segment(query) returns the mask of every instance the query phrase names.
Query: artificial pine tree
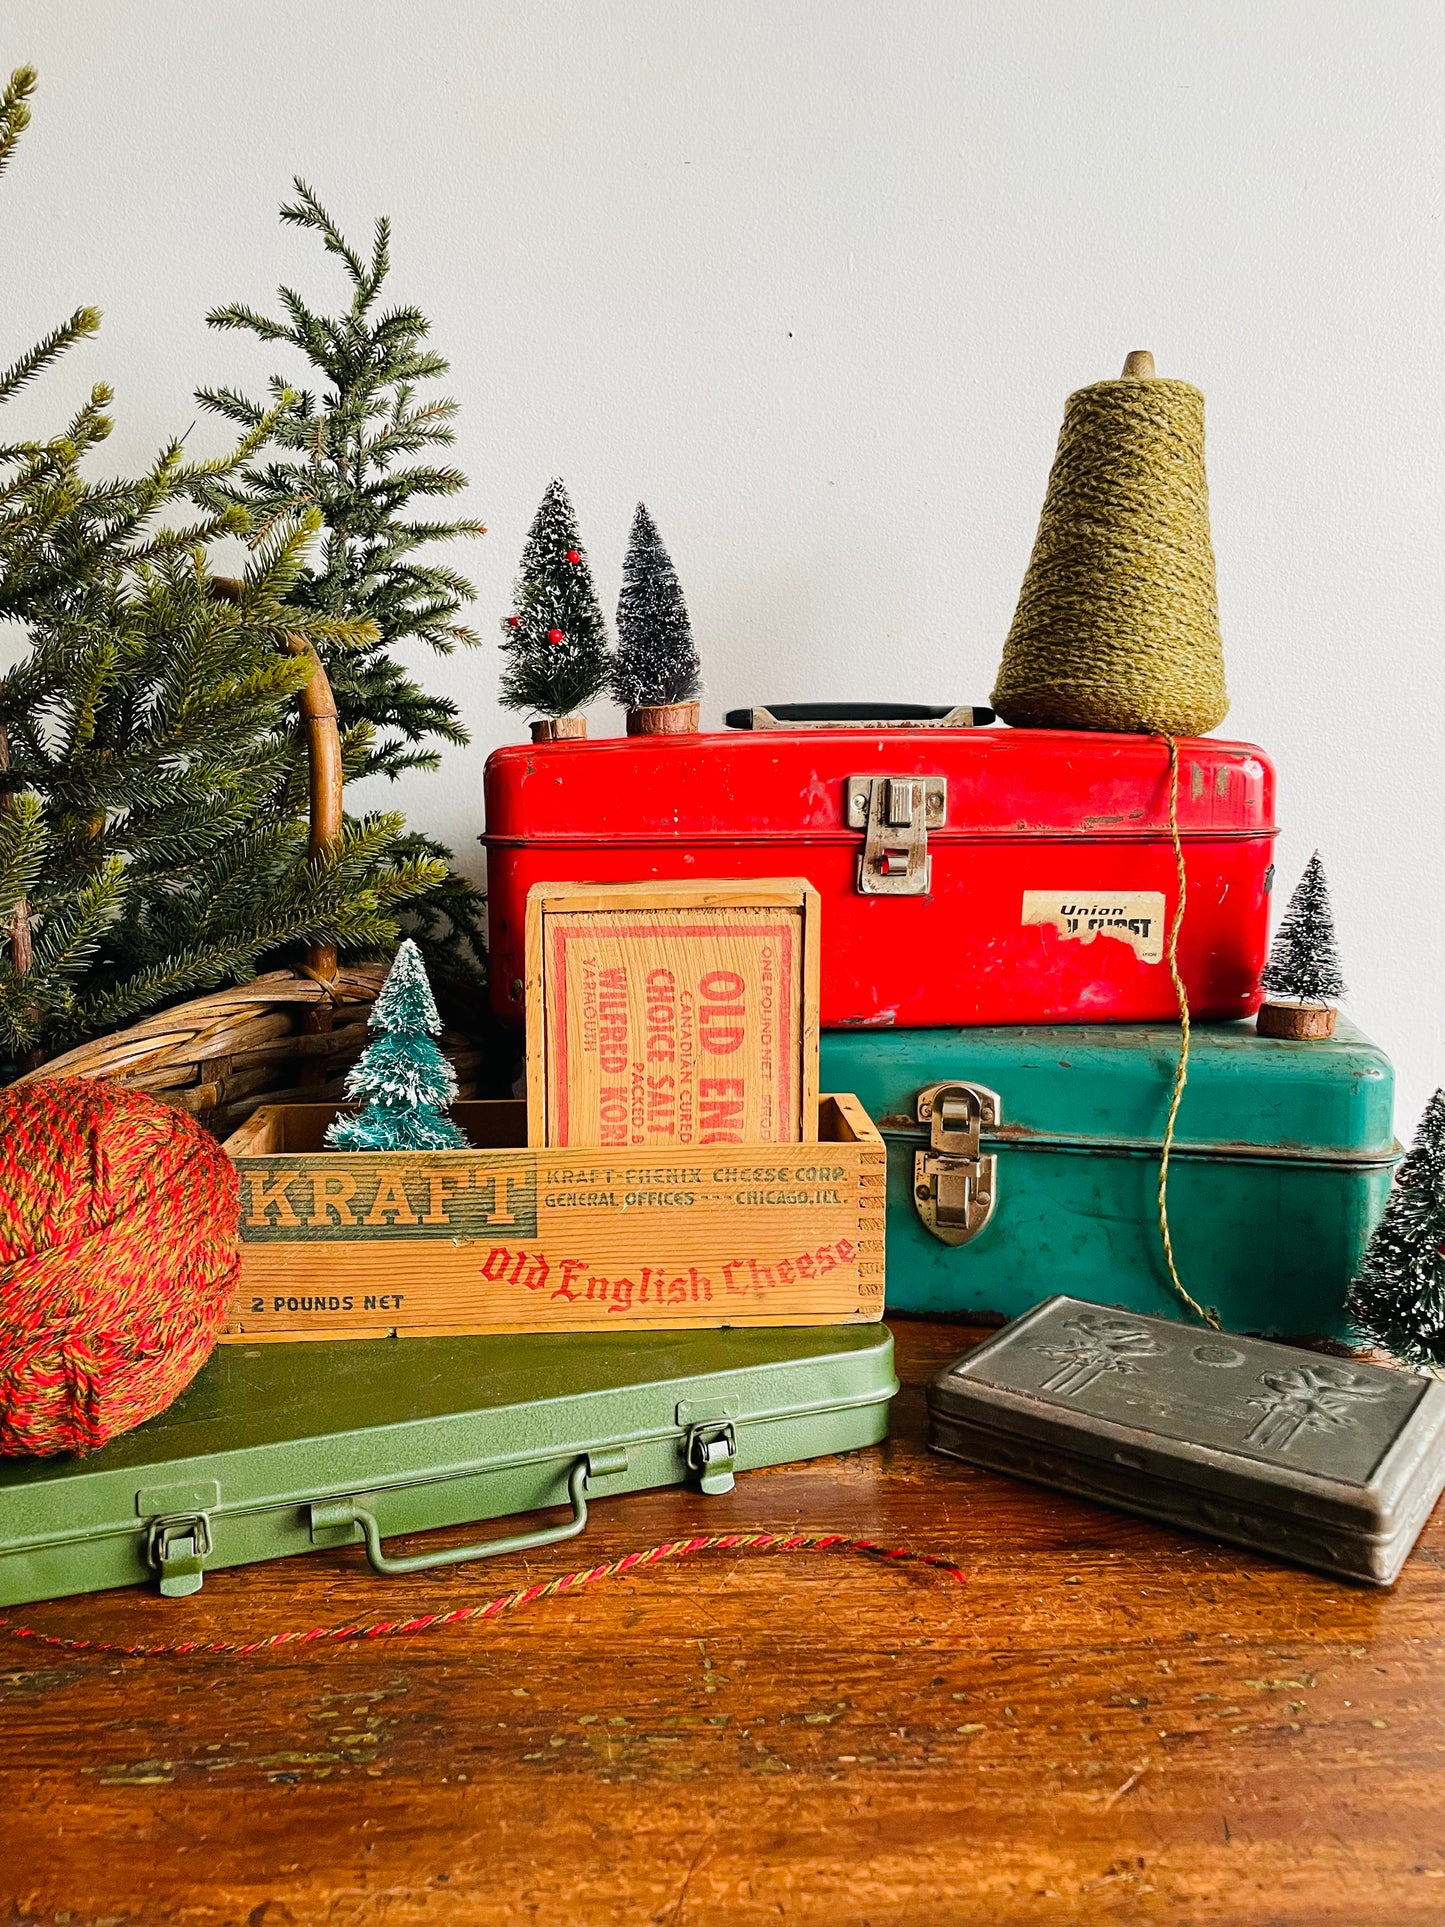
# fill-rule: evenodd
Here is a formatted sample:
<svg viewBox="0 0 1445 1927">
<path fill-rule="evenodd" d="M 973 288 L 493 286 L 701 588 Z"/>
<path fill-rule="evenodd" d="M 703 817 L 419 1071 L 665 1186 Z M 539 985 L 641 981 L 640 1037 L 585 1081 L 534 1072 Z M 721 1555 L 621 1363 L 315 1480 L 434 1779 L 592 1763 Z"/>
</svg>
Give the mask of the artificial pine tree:
<svg viewBox="0 0 1445 1927">
<path fill-rule="evenodd" d="M 644 503 L 637 504 L 625 559 L 618 613 L 618 647 L 611 674 L 611 692 L 617 702 L 629 711 L 690 702 L 700 691 L 700 665 L 693 641 L 689 616 L 673 564 Z"/>
<path fill-rule="evenodd" d="M 1311 857 L 1282 917 L 1260 982 L 1269 999 L 1259 1012 L 1258 1027 L 1265 1035 L 1299 1038 L 1326 1037 L 1334 1032 L 1334 1002 L 1345 989 L 1338 956 L 1332 912 L 1322 863 L 1317 850 Z"/>
<path fill-rule="evenodd" d="M 152 518 L 165 503 L 194 494 L 250 455 L 269 430 L 270 417 L 264 417 L 236 451 L 216 462 L 183 463 L 180 440 L 170 442 L 142 477 L 90 482 L 80 472 L 85 455 L 109 436 L 113 424 L 105 412 L 114 396 L 106 384 L 98 384 L 60 435 L 0 446 L 0 620 L 27 621 L 37 608 L 73 608 L 92 588 L 109 583 L 117 567 L 154 559 L 247 527 L 246 512 L 231 504 L 220 504 L 201 520 L 179 530 L 155 529 Z M 84 305 L 0 375 L 0 404 L 10 400 L 71 348 L 97 333 L 101 319 L 98 309 Z M 17 68 L 0 96 L 0 173 L 4 173 L 31 118 L 29 102 L 38 80 L 34 68 Z"/>
<path fill-rule="evenodd" d="M 1268 962 L 1261 977 L 1262 987 L 1274 994 L 1316 1003 L 1330 1003 L 1345 991 L 1339 962 L 1331 905 L 1319 851 L 1311 857 L 1289 901 L 1274 938 Z"/>
<path fill-rule="evenodd" d="M 605 622 L 578 533 L 575 513 L 562 481 L 554 478 L 544 494 L 529 531 L 514 595 L 515 609 L 503 622 L 502 647 L 507 660 L 500 685 L 503 705 L 551 719 L 569 717 L 595 699 L 607 687 L 610 665 Z"/>
<path fill-rule="evenodd" d="M 344 1151 L 437 1150 L 464 1148 L 468 1140 L 442 1113 L 457 1096 L 457 1077 L 434 1040 L 442 1028 L 419 949 L 408 939 L 401 944 L 391 970 L 369 1016 L 368 1027 L 378 1035 L 346 1076 L 346 1096 L 364 1101 L 361 1112 L 338 1117 L 327 1130 L 327 1144 Z"/>
<path fill-rule="evenodd" d="M 440 519 L 413 509 L 464 490 L 468 478 L 450 463 L 410 459 L 453 444 L 456 401 L 417 393 L 448 370 L 448 360 L 425 346 L 430 323 L 413 305 L 376 311 L 389 268 L 390 222 L 377 220 L 369 259 L 352 247 L 304 181 L 296 179 L 297 200 L 281 208 L 281 221 L 319 235 L 326 251 L 340 261 L 351 286 L 350 304 L 340 315 L 317 315 L 287 286 L 278 291 L 286 316 L 274 320 L 238 302 L 212 310 L 207 321 L 217 329 L 245 331 L 299 351 L 321 381 L 294 394 L 281 374 L 271 377 L 269 409 L 224 386 L 197 391 L 200 403 L 266 443 L 260 454 L 200 489 L 201 499 L 214 508 L 241 506 L 263 532 L 316 506 L 326 529 L 318 559 L 301 570 L 292 596 L 297 605 L 335 619 L 374 624 L 373 638 L 362 647 L 318 646 L 335 694 L 342 733 L 363 751 L 355 759 L 356 774 L 388 776 L 438 766 L 437 741 L 464 746 L 469 739 L 454 702 L 428 693 L 398 659 L 397 648 L 420 640 L 442 655 L 480 640 L 459 616 L 476 591 L 459 571 L 421 553 L 433 544 L 486 533 L 475 518 Z M 483 896 L 452 867 L 452 853 L 432 839 L 408 832 L 402 846 L 412 858 L 442 862 L 439 883 L 409 904 L 407 920 L 434 971 L 475 990 L 485 949 Z"/>
<path fill-rule="evenodd" d="M 396 909 L 439 885 L 443 865 L 401 849 L 401 819 L 381 815 L 348 824 L 340 846 L 316 863 L 307 860 L 306 782 L 293 698 L 312 670 L 291 645 L 369 646 L 372 628 L 300 609 L 290 601 L 318 515 L 265 538 L 242 580 L 220 601 L 204 557 L 212 538 L 248 527 L 245 508 L 223 501 L 179 529 L 155 524 L 164 504 L 202 492 L 257 448 L 273 424 L 264 416 L 228 458 L 188 465 L 173 441 L 141 477 L 89 481 L 81 463 L 109 433 L 109 390 L 98 385 L 61 435 L 0 447 L 0 615 L 22 630 L 19 659 L 0 681 L 0 1063 L 32 1062 L 192 992 L 250 976 L 314 939 L 374 954 L 396 942 Z M 98 326 L 99 314 L 84 307 L 0 376 L 3 401 Z M 34 71 L 20 68 L 0 97 L 0 171 L 28 123 Z"/>
<path fill-rule="evenodd" d="M 402 820 L 392 813 L 347 821 L 336 849 L 309 861 L 305 755 L 295 722 L 295 694 L 312 673 L 312 657 L 282 652 L 277 644 L 318 620 L 283 600 L 311 532 L 305 524 L 268 543 L 226 599 L 218 599 L 201 550 L 115 569 L 75 606 L 32 610 L 29 654 L 0 684 L 0 723 L 9 744 L 8 808 L 0 812 L 0 916 L 12 927 L 10 954 L 0 959 L 0 1057 L 66 1048 L 186 995 L 249 977 L 312 940 L 373 956 L 397 941 L 396 912 L 408 899 L 435 887 L 442 865 L 401 849 Z"/>
<path fill-rule="evenodd" d="M 212 505 L 242 505 L 259 531 L 316 506 L 326 529 L 318 563 L 302 569 L 294 591 L 295 603 L 331 617 L 376 624 L 374 640 L 360 649 L 322 650 L 343 726 L 366 723 L 374 733 L 361 773 L 388 775 L 438 766 L 439 754 L 428 739 L 463 745 L 469 740 L 454 702 L 426 693 L 393 655 L 397 645 L 420 640 L 442 655 L 479 639 L 459 618 L 475 587 L 452 567 L 418 556 L 430 544 L 486 533 L 476 518 L 408 518 L 409 506 L 453 495 L 467 487 L 467 477 L 451 464 L 407 459 L 454 442 L 455 400 L 419 397 L 418 387 L 448 372 L 448 360 L 424 346 L 430 324 L 415 306 L 374 312 L 389 270 L 390 223 L 377 220 L 369 260 L 350 245 L 304 181 L 296 179 L 297 201 L 282 206 L 280 220 L 320 235 L 325 250 L 341 261 L 352 289 L 350 305 L 338 316 L 317 315 L 287 286 L 278 290 L 286 319 L 272 319 L 238 302 L 215 308 L 206 319 L 216 329 L 245 331 L 299 351 L 325 386 L 295 391 L 281 374 L 271 377 L 268 408 L 225 386 L 198 390 L 200 404 L 252 434 L 271 423 L 261 457 L 218 479 L 205 493 Z"/>
<path fill-rule="evenodd" d="M 1427 1105 L 1411 1150 L 1401 1163 L 1383 1217 L 1372 1238 L 1360 1270 L 1351 1287 L 1346 1307 L 1362 1335 L 1418 1369 L 1445 1365 L 1445 1090 L 1438 1090 Z"/>
</svg>

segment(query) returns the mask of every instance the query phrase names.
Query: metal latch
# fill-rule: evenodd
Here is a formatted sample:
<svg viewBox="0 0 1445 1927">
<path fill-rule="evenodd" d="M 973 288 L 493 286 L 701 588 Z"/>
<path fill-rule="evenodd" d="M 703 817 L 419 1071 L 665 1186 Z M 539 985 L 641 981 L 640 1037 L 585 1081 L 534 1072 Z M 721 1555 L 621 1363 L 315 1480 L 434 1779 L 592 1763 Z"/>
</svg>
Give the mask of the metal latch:
<svg viewBox="0 0 1445 1927">
<path fill-rule="evenodd" d="M 159 1574 L 159 1591 L 167 1597 L 184 1597 L 202 1588 L 206 1560 L 212 1551 L 210 1523 L 206 1514 L 202 1512 L 154 1520 L 149 1528 L 148 1549 L 150 1562 Z"/>
<path fill-rule="evenodd" d="M 700 1473 L 699 1486 L 704 1494 L 722 1494 L 733 1489 L 737 1449 L 735 1429 L 731 1420 L 696 1423 L 689 1427 L 686 1437 L 686 1456 L 689 1469 Z"/>
<path fill-rule="evenodd" d="M 849 828 L 865 830 L 864 848 L 858 860 L 857 891 L 862 894 L 927 895 L 931 884 L 931 860 L 927 845 L 927 830 L 941 828 L 946 820 L 947 779 L 937 776 L 884 776 L 850 776 L 847 785 L 846 817 Z"/>
<path fill-rule="evenodd" d="M 914 1153 L 914 1203 L 925 1228 L 948 1245 L 962 1245 L 977 1236 L 991 1219 L 997 1197 L 997 1157 L 980 1151 L 980 1131 L 998 1124 L 1001 1118 L 1001 1100 L 995 1091 L 974 1083 L 955 1081 L 930 1086 L 917 1095 L 917 1121 L 930 1124 L 930 1148 Z"/>
<path fill-rule="evenodd" d="M 141 1488 L 134 1496 L 137 1518 L 145 1522 L 145 1545 L 148 1562 L 159 1575 L 161 1593 L 170 1597 L 182 1597 L 198 1591 L 202 1586 L 205 1563 L 212 1551 L 211 1511 L 221 1506 L 221 1487 L 215 1479 Z"/>
</svg>

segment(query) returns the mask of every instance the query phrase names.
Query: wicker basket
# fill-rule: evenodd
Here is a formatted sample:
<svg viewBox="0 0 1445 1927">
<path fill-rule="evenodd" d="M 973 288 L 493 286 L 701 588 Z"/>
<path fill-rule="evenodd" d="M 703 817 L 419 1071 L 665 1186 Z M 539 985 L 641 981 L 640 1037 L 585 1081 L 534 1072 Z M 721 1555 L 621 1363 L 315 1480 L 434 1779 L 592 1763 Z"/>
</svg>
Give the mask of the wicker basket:
<svg viewBox="0 0 1445 1927">
<path fill-rule="evenodd" d="M 105 1077 L 123 1088 L 143 1090 L 192 1113 L 223 1138 L 262 1103 L 331 1101 L 341 1096 L 344 1075 L 366 1044 L 366 1017 L 386 975 L 386 965 L 341 966 L 334 946 L 315 944 L 300 970 L 279 970 L 168 1008 L 119 1032 L 89 1042 L 24 1073 L 17 1084 L 55 1076 Z M 343 775 L 336 706 L 325 670 L 304 638 L 288 636 L 289 651 L 314 656 L 313 675 L 297 697 L 306 732 L 309 773 L 309 857 L 324 853 L 341 834 Z M 462 1097 L 474 1094 L 482 1054 L 468 1039 L 449 1029 L 441 1042 L 456 1071 Z M 227 597 L 232 585 L 221 582 L 216 590 Z"/>
</svg>

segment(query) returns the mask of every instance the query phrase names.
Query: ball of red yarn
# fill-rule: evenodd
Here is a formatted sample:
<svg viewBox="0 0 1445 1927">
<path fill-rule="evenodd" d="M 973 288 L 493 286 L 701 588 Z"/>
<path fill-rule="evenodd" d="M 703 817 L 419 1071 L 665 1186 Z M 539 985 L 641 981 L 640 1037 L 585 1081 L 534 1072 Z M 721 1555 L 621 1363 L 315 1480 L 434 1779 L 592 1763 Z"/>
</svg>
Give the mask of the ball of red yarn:
<svg viewBox="0 0 1445 1927">
<path fill-rule="evenodd" d="M 239 1268 L 239 1188 L 235 1166 L 191 1117 L 144 1095 L 84 1079 L 53 1079 L 0 1091 L 0 1452 L 12 1454 L 84 1453 L 161 1411 L 184 1388 L 212 1350 Z"/>
</svg>

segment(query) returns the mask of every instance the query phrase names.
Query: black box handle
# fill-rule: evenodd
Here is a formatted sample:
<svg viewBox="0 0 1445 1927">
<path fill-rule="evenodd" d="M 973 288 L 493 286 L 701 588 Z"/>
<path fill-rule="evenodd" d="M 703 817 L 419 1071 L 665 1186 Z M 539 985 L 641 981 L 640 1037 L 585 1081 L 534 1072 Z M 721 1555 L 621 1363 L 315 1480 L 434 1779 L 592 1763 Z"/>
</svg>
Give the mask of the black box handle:
<svg viewBox="0 0 1445 1927">
<path fill-rule="evenodd" d="M 727 711 L 725 721 L 729 728 L 754 730 L 868 728 L 902 729 L 907 728 L 955 729 L 983 726 L 996 720 L 990 708 L 969 705 L 943 706 L 887 702 L 865 703 L 819 702 L 758 706 Z"/>
</svg>

